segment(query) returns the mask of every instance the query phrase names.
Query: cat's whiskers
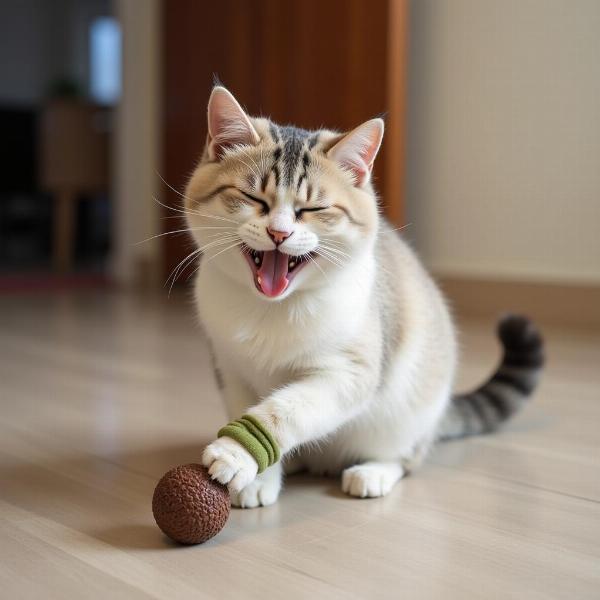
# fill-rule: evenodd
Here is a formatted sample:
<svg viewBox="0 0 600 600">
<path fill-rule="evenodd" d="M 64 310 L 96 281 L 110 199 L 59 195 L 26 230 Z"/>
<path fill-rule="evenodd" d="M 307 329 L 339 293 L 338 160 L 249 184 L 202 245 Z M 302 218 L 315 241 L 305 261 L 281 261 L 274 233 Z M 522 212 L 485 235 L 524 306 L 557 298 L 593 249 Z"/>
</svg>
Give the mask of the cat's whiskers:
<svg viewBox="0 0 600 600">
<path fill-rule="evenodd" d="M 190 202 L 198 204 L 198 200 L 192 198 L 187 196 L 175 188 L 164 179 L 161 174 L 157 171 L 156 173 L 162 181 L 168 188 L 179 196 L 183 199 L 190 201 Z M 176 210 L 185 214 L 187 212 L 192 212 L 190 211 L 186 211 L 179 209 L 174 209 L 170 207 L 163 204 L 162 205 L 173 210 Z"/>
<path fill-rule="evenodd" d="M 233 244 L 222 250 L 221 250 L 207 259 L 208 263 L 221 254 L 237 246 L 241 246 L 244 242 L 240 239 L 240 240 Z"/>
<path fill-rule="evenodd" d="M 239 226 L 241 223 L 238 221 L 231 219 L 218 215 L 214 215 L 197 211 L 191 209 L 186 211 L 186 214 L 190 214 L 192 215 L 215 219 L 227 222 L 232 223 Z"/>
<path fill-rule="evenodd" d="M 199 231 L 203 230 L 224 229 L 236 229 L 232 226 L 205 226 L 207 227 L 202 227 L 186 228 L 170 231 L 165 232 L 155 235 L 143 240 L 134 243 L 134 245 L 138 245 L 167 235 L 173 235 L 182 233 L 187 232 Z"/>
<path fill-rule="evenodd" d="M 316 249 L 322 251 L 333 258 L 334 258 L 340 262 L 342 262 L 342 258 L 350 259 L 351 257 L 347 254 L 334 248 L 321 243 L 320 242 Z"/>
<path fill-rule="evenodd" d="M 412 223 L 408 223 L 403 226 L 389 230 L 386 232 L 384 233 L 391 233 L 401 231 L 408 227 L 412 225 Z"/>
<path fill-rule="evenodd" d="M 345 258 L 350 259 L 351 257 L 349 254 L 343 251 L 338 248 L 333 247 L 326 244 L 321 244 L 318 246 L 328 251 Z"/>
<path fill-rule="evenodd" d="M 180 213 L 180 214 L 184 216 L 186 215 L 186 211 L 182 209 L 175 207 L 167 205 L 162 202 L 155 196 L 152 197 L 152 198 L 154 202 L 165 208 L 174 212 Z M 181 218 L 183 217 L 179 217 L 177 218 Z"/>
<path fill-rule="evenodd" d="M 192 199 L 186 197 L 185 195 L 175 188 L 165 180 L 163 176 L 157 171 L 155 172 L 158 176 L 167 187 L 178 195 L 184 199 L 186 199 L 190 200 Z"/>
<path fill-rule="evenodd" d="M 236 237 L 239 235 L 235 232 L 216 232 L 218 233 L 214 233 L 208 234 L 208 237 L 214 237 L 223 236 L 227 235 L 232 237 Z"/>
<path fill-rule="evenodd" d="M 319 240 L 319 246 L 324 247 L 329 250 L 336 251 L 341 254 L 348 258 L 352 258 L 349 253 L 350 249 L 348 245 L 344 243 L 334 240 L 330 238 L 320 237 Z"/>
<path fill-rule="evenodd" d="M 324 251 L 329 253 L 330 258 L 337 259 L 337 263 L 339 267 L 345 266 L 352 260 L 352 256 L 349 254 L 339 249 L 340 248 L 331 247 L 327 244 L 322 243 L 323 240 L 330 240 L 330 238 L 325 238 L 321 237 L 319 240 L 319 248 L 324 249 Z M 353 267 L 358 268 L 360 272 L 367 274 L 366 266 L 358 264 Z M 345 249 L 347 247 L 344 245 Z"/>
<path fill-rule="evenodd" d="M 312 256 L 310 252 L 306 254 L 301 256 L 306 257 L 308 257 L 311 261 L 319 270 L 323 275 L 329 283 L 329 279 L 325 272 L 322 268 Z"/>
<path fill-rule="evenodd" d="M 338 240 L 333 239 L 328 237 L 320 236 L 319 239 L 338 246 L 342 247 L 346 247 L 348 246 L 344 243 Z"/>
<path fill-rule="evenodd" d="M 190 209 L 185 210 L 169 206 L 161 202 L 156 197 L 152 197 L 156 202 L 165 208 L 184 215 L 189 214 L 194 214 L 198 216 L 203 216 L 209 218 L 213 218 L 234 223 L 238 225 L 241 224 L 234 220 L 225 218 L 225 217 L 215 215 L 211 215 Z M 158 176 L 165 185 L 171 190 L 183 199 L 187 200 L 195 204 L 199 204 L 199 201 L 187 196 L 175 188 L 165 180 L 159 172 L 156 172 Z"/>
<path fill-rule="evenodd" d="M 313 251 L 315 253 L 320 256 L 324 259 L 330 262 L 335 266 L 341 269 L 345 268 L 350 261 L 350 257 L 344 261 L 340 260 L 337 256 L 327 253 L 327 249 L 324 252 L 321 244 L 317 249 Z M 352 269 L 358 269 L 359 273 L 368 275 L 368 271 L 366 269 L 364 265 L 354 265 Z M 363 285 L 358 277 L 354 277 L 352 280 L 353 285 L 360 287 Z M 316 261 L 313 261 L 318 268 L 323 272 Z"/>
<path fill-rule="evenodd" d="M 169 287 L 168 297 L 170 297 L 172 290 L 173 286 L 179 275 L 181 270 L 185 269 L 185 265 L 187 265 L 188 261 L 192 261 L 201 251 L 201 249 L 196 249 L 190 253 L 176 265 L 167 278 L 164 284 L 165 288 L 171 279 L 171 283 Z"/>
<path fill-rule="evenodd" d="M 320 247 L 316 249 L 315 248 L 314 253 L 315 253 L 339 268 L 341 268 L 345 265 L 334 256 L 330 254 L 326 251 Z"/>
<path fill-rule="evenodd" d="M 333 245 L 332 242 L 325 240 L 321 237 L 319 240 L 319 245 L 337 249 L 338 250 L 342 252 L 344 252 L 349 249 L 348 248 L 347 246 Z"/>
<path fill-rule="evenodd" d="M 230 233 L 228 238 L 223 240 L 221 245 L 232 241 L 238 237 L 237 235 L 231 235 Z M 200 267 L 200 262 L 191 272 L 186 279 L 186 281 L 190 281 L 188 280 L 197 272 Z M 209 262 L 214 256 L 210 258 L 208 258 L 206 262 Z M 214 245 L 216 246 L 210 246 L 213 248 L 218 247 L 218 245 Z M 232 246 L 229 247 L 222 251 L 224 251 L 232 247 Z M 234 246 L 239 244 L 239 241 L 238 244 L 234 244 Z"/>
<path fill-rule="evenodd" d="M 232 223 L 236 225 L 240 225 L 240 222 L 218 215 L 214 215 L 197 211 L 192 209 L 188 209 L 184 210 L 176 207 L 169 206 L 165 204 L 153 196 L 153 200 L 158 204 L 163 207 L 174 212 L 179 213 L 182 217 L 177 216 L 177 218 L 181 218 L 189 214 L 223 221 Z M 169 216 L 164 218 L 170 218 Z"/>
<path fill-rule="evenodd" d="M 201 253 L 211 248 L 229 243 L 234 238 L 230 237 L 225 237 L 231 234 L 226 234 L 218 239 L 210 242 L 196 249 L 190 253 L 183 259 L 179 263 L 170 273 L 165 283 L 165 287 L 171 279 L 171 283 L 169 289 L 169 296 L 170 296 L 173 286 L 179 276 L 196 257 Z"/>
</svg>

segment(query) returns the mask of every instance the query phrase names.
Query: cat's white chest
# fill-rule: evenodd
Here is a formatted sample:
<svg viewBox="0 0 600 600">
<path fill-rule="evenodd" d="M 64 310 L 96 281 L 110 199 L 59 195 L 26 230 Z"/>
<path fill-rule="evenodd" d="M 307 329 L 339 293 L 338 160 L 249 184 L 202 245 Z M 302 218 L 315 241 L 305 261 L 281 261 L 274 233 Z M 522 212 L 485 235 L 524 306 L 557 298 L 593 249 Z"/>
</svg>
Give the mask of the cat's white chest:
<svg viewBox="0 0 600 600">
<path fill-rule="evenodd" d="M 220 361 L 226 363 L 225 367 L 236 372 L 246 381 L 257 385 L 266 382 L 268 387 L 285 383 L 288 374 L 321 365 L 322 358 L 343 344 L 350 342 L 366 308 L 366 298 L 355 289 L 345 295 L 342 287 L 330 298 L 311 299 L 312 304 L 301 304 L 301 300 L 285 303 L 269 303 L 257 301 L 248 294 L 241 294 L 224 278 L 218 276 L 214 271 L 201 269 L 198 278 L 196 289 L 196 298 L 201 320 L 211 340 Z"/>
</svg>

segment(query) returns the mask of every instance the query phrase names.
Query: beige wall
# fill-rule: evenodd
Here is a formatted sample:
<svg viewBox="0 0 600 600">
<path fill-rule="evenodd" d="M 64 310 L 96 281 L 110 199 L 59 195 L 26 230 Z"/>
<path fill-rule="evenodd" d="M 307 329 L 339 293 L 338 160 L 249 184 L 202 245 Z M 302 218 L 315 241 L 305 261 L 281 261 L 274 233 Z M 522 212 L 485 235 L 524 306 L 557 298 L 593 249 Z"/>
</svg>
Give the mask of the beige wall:
<svg viewBox="0 0 600 600">
<path fill-rule="evenodd" d="M 409 227 L 406 231 L 430 267 L 440 274 L 544 280 L 600 282 L 600 0 L 414 0 L 411 5 L 409 167 Z"/>
<path fill-rule="evenodd" d="M 145 0 L 141 3 L 130 0 L 114 0 L 115 12 L 121 24 L 123 37 L 123 94 L 117 110 L 116 129 L 114 140 L 114 185 L 115 207 L 114 248 L 112 266 L 113 277 L 119 282 L 126 285 L 151 282 L 160 278 L 160 240 L 139 243 L 156 234 L 159 229 L 159 206 L 152 200 L 159 195 L 158 177 L 160 152 L 160 101 L 161 97 L 160 80 L 160 0 Z"/>
</svg>

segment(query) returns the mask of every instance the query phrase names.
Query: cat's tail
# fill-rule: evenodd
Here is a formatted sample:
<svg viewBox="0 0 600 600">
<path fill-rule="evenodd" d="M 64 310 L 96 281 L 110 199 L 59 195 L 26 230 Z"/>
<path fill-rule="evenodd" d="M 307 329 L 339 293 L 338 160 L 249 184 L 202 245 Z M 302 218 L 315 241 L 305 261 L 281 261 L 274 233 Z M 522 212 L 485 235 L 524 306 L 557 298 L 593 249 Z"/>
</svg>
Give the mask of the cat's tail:
<svg viewBox="0 0 600 600">
<path fill-rule="evenodd" d="M 533 323 L 524 316 L 510 315 L 500 321 L 498 327 L 498 335 L 503 347 L 503 356 L 499 367 L 489 380 L 472 392 L 455 395 L 441 424 L 438 437 L 444 440 L 492 432 L 521 408 L 537 386 L 544 362 L 544 345 L 542 337 Z"/>
</svg>

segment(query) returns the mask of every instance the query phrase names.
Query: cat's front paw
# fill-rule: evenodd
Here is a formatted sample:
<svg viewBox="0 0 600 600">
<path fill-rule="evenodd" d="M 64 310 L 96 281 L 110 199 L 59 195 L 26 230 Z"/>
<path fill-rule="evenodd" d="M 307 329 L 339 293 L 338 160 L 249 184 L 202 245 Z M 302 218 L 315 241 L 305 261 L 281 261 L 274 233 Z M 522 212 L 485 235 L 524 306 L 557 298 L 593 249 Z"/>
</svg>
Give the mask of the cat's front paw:
<svg viewBox="0 0 600 600">
<path fill-rule="evenodd" d="M 240 508 L 253 508 L 272 505 L 277 501 L 281 487 L 281 482 L 279 477 L 272 477 L 267 479 L 259 477 L 239 492 L 231 493 L 231 505 Z"/>
<path fill-rule="evenodd" d="M 353 466 L 344 470 L 342 474 L 342 491 L 351 496 L 362 498 L 371 498 L 380 497 L 386 495 L 391 491 L 395 484 L 403 475 L 402 467 L 398 464 L 392 463 L 377 463 L 373 462 Z"/>
<path fill-rule="evenodd" d="M 228 486 L 231 492 L 237 493 L 248 485 L 257 477 L 258 466 L 254 458 L 249 454 L 247 450 L 236 441 L 227 437 L 221 437 L 207 446 L 203 452 L 202 461 L 212 478 Z"/>
</svg>

